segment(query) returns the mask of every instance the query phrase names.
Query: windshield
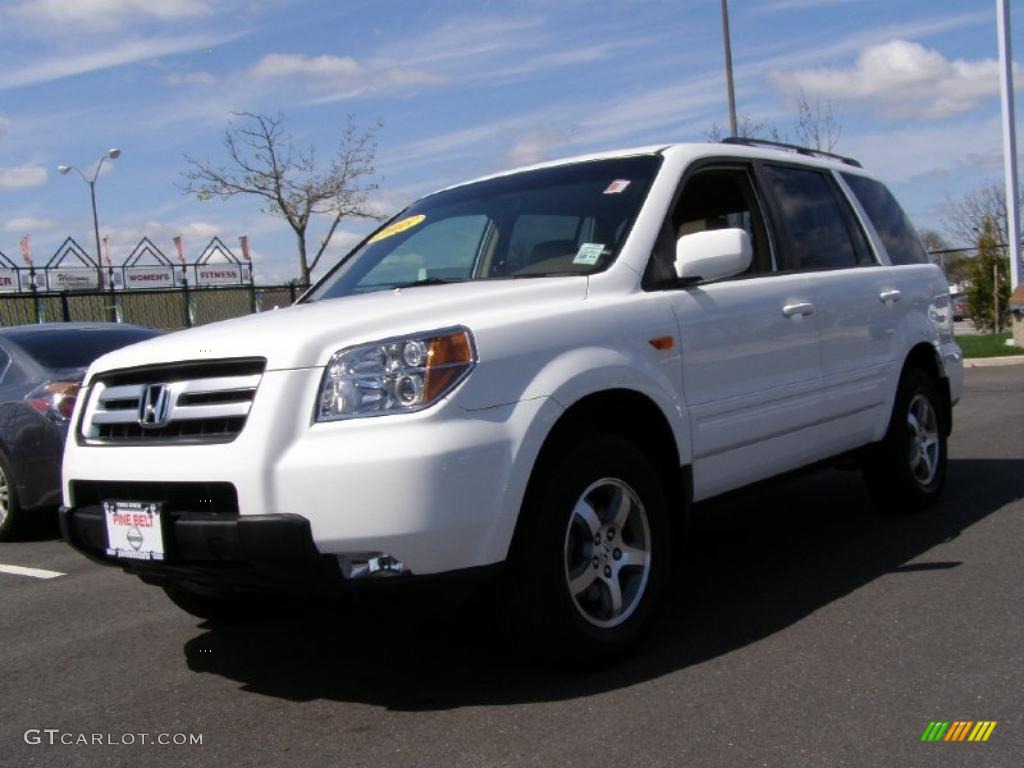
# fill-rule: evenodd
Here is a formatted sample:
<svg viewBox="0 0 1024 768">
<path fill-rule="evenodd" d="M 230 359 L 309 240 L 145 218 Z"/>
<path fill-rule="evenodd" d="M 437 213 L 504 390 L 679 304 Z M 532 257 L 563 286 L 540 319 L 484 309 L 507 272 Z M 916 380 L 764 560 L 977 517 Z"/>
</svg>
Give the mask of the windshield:
<svg viewBox="0 0 1024 768">
<path fill-rule="evenodd" d="M 640 156 L 608 160 L 592 161 L 514 174 L 437 193 L 415 203 L 368 239 L 316 286 L 305 300 L 318 300 L 401 287 L 473 280 L 588 274 L 605 269 L 616 257 L 661 163 L 660 156 Z"/>
</svg>

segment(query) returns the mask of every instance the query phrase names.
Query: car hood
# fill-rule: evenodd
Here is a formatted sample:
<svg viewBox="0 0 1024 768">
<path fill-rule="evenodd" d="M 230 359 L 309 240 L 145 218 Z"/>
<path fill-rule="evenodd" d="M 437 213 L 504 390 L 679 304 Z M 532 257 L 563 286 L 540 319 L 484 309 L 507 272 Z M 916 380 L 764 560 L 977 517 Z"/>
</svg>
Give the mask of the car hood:
<svg viewBox="0 0 1024 768">
<path fill-rule="evenodd" d="M 90 377 L 102 371 L 146 365 L 210 359 L 261 357 L 267 360 L 266 371 L 323 366 L 334 352 L 345 346 L 406 334 L 463 325 L 473 330 L 486 326 L 502 325 L 518 315 L 549 304 L 584 300 L 587 292 L 587 277 L 559 277 L 469 282 L 391 290 L 295 305 L 285 309 L 273 310 L 175 332 L 126 347 L 102 356 L 90 367 Z"/>
</svg>

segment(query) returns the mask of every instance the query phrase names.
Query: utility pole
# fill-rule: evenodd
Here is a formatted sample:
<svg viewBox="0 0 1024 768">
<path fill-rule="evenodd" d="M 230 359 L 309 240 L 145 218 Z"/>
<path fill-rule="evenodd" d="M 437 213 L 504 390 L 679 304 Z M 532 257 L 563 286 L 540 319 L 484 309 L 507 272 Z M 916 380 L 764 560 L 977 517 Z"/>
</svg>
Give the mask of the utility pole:
<svg viewBox="0 0 1024 768">
<path fill-rule="evenodd" d="M 996 0 L 1000 68 L 1003 140 L 1008 231 L 1007 235 L 1010 259 L 1010 291 L 1014 291 L 1021 281 L 1021 256 L 1020 241 L 1019 196 L 1012 61 L 1009 0 Z"/>
<path fill-rule="evenodd" d="M 736 136 L 738 132 L 735 101 L 730 33 L 727 0 L 721 0 L 722 24 L 723 28 L 725 61 L 727 92 L 729 113 L 730 135 Z"/>
<path fill-rule="evenodd" d="M 997 335 L 1001 332 L 999 290 L 999 277 L 998 273 L 999 261 L 997 256 L 997 260 L 993 264 L 993 290 L 994 312 L 994 330 Z"/>
</svg>

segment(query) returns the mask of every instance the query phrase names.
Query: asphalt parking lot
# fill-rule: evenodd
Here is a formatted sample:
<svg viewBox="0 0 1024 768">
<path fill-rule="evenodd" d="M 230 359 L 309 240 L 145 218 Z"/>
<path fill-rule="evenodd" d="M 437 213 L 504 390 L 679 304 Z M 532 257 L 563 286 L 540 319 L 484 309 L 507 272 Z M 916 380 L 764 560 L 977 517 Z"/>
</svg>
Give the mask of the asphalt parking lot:
<svg viewBox="0 0 1024 768">
<path fill-rule="evenodd" d="M 0 571 L 0 764 L 14 766 L 111 765 L 388 766 L 1019 766 L 1024 753 L 1024 366 L 970 369 L 950 448 L 949 484 L 941 507 L 926 516 L 886 520 L 871 513 L 857 473 L 829 469 L 702 506 L 698 514 L 676 597 L 639 655 L 614 667 L 583 675 L 538 668 L 521 659 L 490 621 L 422 605 L 357 606 L 327 622 L 292 616 L 262 625 L 215 631 L 180 612 L 158 591 L 113 569 L 93 565 L 55 539 L 0 544 L 0 563 L 59 572 L 53 579 Z M 921 743 L 921 734 L 931 720 L 997 721 L 988 742 Z M 123 744 L 125 734 L 202 734 L 202 745 Z M 114 744 L 59 744 L 99 733 Z M 25 743 L 28 729 L 39 729 L 39 744 Z M 59 729 L 53 746 L 43 729 Z"/>
</svg>

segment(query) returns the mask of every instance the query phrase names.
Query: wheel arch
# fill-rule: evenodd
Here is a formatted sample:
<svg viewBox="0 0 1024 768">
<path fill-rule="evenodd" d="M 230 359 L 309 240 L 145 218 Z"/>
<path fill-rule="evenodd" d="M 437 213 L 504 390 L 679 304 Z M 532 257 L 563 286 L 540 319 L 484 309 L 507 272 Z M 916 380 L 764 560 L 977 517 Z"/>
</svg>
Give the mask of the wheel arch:
<svg viewBox="0 0 1024 768">
<path fill-rule="evenodd" d="M 935 381 L 941 399 L 939 416 L 944 434 L 948 437 L 952 430 L 952 405 L 949 381 L 938 352 L 933 344 L 921 341 L 909 350 L 900 373 L 900 385 L 907 371 L 911 369 L 918 369 L 924 371 Z"/>
<path fill-rule="evenodd" d="M 548 432 L 535 459 L 532 472 L 524 494 L 510 548 L 511 555 L 522 527 L 522 511 L 542 489 L 555 456 L 573 442 L 588 434 L 612 433 L 630 441 L 647 456 L 662 481 L 675 532 L 684 530 L 692 500 L 692 477 L 690 465 L 681 463 L 678 442 L 669 419 L 662 409 L 651 397 L 635 389 L 616 388 L 593 392 L 581 397 L 564 410 Z"/>
</svg>

